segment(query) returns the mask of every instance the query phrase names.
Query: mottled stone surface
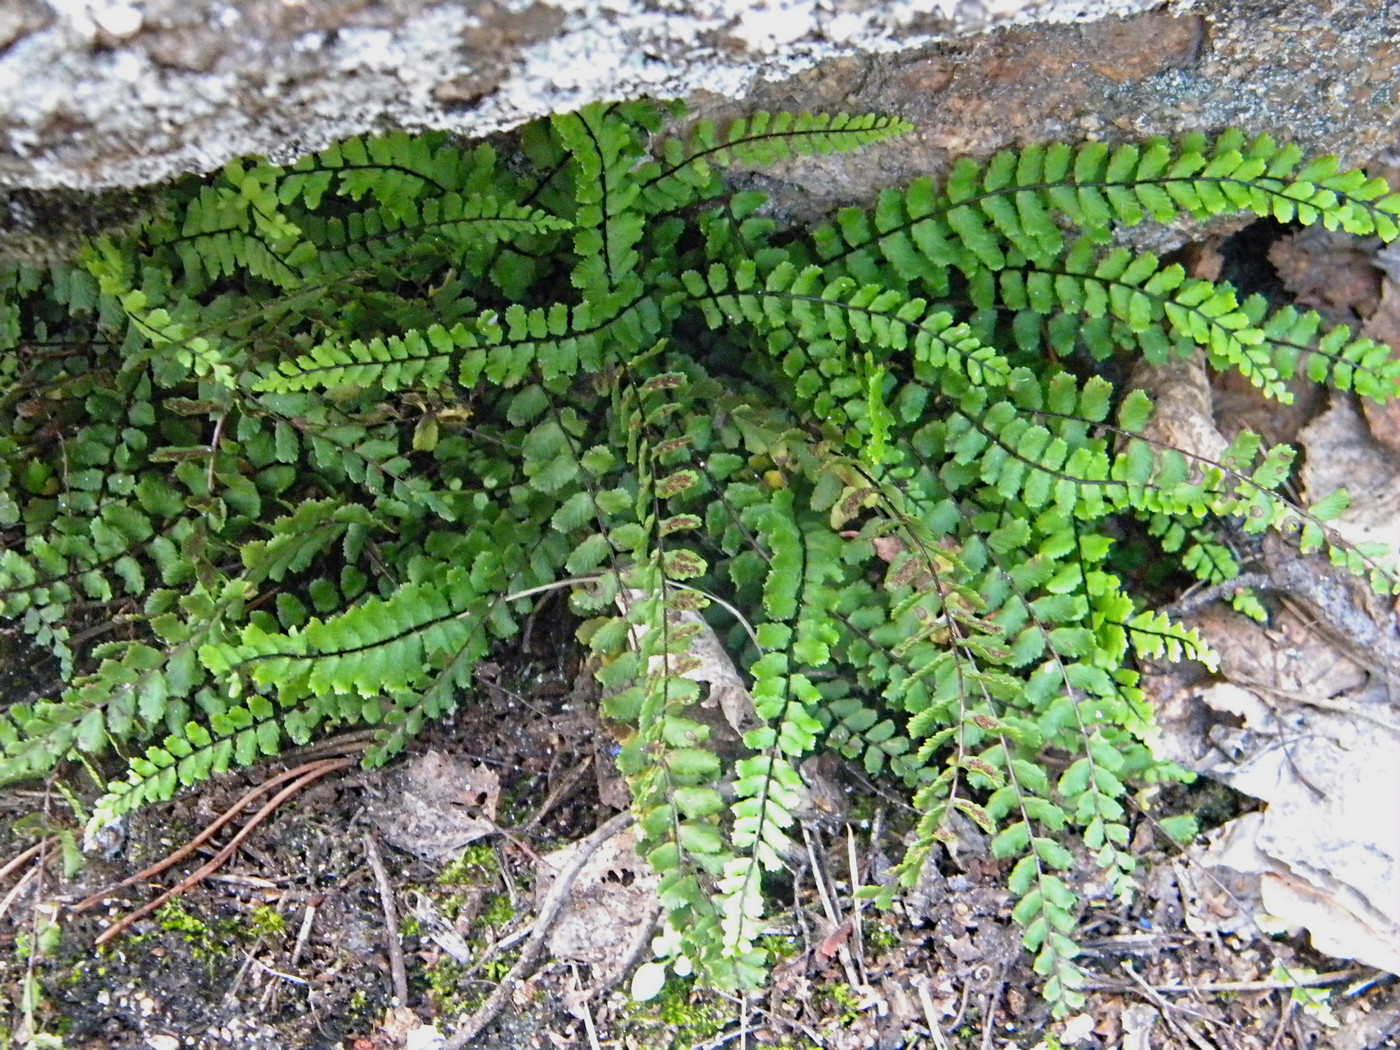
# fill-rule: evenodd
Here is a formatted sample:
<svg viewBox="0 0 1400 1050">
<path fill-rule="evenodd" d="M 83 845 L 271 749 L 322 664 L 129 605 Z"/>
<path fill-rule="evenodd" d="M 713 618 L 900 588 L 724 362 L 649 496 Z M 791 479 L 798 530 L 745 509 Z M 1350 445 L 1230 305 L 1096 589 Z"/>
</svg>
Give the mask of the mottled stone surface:
<svg viewBox="0 0 1400 1050">
<path fill-rule="evenodd" d="M 1353 0 L 1216 0 L 1151 7 L 1147 0 L 589 0 L 458 0 L 3 0 L 0 14 L 0 248 L 30 252 L 51 245 L 55 229 L 77 236 L 140 208 L 141 196 L 127 191 L 183 172 L 212 170 L 233 157 L 254 152 L 283 160 L 346 136 L 379 128 L 447 128 L 479 136 L 596 99 L 646 95 L 687 98 L 703 115 L 726 116 L 761 108 L 871 110 L 901 114 L 917 127 L 911 136 L 852 157 L 805 160 L 756 176 L 794 218 L 808 218 L 920 174 L 938 174 L 952 158 L 1034 141 L 1126 138 L 1237 126 L 1297 140 L 1310 152 L 1333 151 L 1356 163 L 1388 144 L 1397 120 L 1400 26 L 1383 4 Z M 46 191 L 61 187 L 108 191 L 100 198 Z"/>
<path fill-rule="evenodd" d="M 446 128 L 480 136 L 599 99 L 642 96 L 689 97 L 704 89 L 738 99 L 760 78 L 783 78 L 839 56 L 897 51 L 1019 20 L 1060 21 L 1149 8 L 1149 0 L 501 0 L 4 0 L 0 20 L 0 186 L 91 188 L 152 183 L 179 172 L 211 170 L 233 157 L 254 153 L 286 158 L 377 127 Z"/>
<path fill-rule="evenodd" d="M 804 186 L 813 212 L 870 196 L 877 188 L 944 171 L 950 159 L 1038 141 L 1120 140 L 1235 127 L 1296 141 L 1308 152 L 1337 152 L 1349 163 L 1359 163 L 1393 142 L 1400 113 L 1400 12 L 1390 19 L 1381 5 L 1340 0 L 1273 3 L 1214 0 L 1175 14 L 1166 9 L 1079 25 L 1017 27 L 974 38 L 935 45 L 915 54 L 877 56 L 833 63 L 783 82 L 759 87 L 738 106 L 724 102 L 710 108 L 732 112 L 751 108 L 872 109 L 899 114 L 917 126 L 914 134 L 848 159 L 806 159 L 773 174 Z"/>
</svg>

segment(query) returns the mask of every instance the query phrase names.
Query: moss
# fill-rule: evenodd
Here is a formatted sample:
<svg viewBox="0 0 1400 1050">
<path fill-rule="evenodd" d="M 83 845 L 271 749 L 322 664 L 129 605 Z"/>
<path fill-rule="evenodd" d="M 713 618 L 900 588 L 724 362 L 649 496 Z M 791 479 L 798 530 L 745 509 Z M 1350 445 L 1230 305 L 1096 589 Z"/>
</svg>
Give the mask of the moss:
<svg viewBox="0 0 1400 1050">
<path fill-rule="evenodd" d="M 236 920 L 207 921 L 187 911 L 179 899 L 167 903 L 156 912 L 156 919 L 160 929 L 166 933 L 178 935 L 189 948 L 191 957 L 199 962 L 213 963 L 230 957 L 235 945 L 245 939 L 246 927 Z"/>
<path fill-rule="evenodd" d="M 672 978 L 655 999 L 641 1003 L 632 1002 L 620 1013 L 614 1032 L 624 1044 L 634 1046 L 639 1050 L 668 1050 L 696 1045 L 712 1038 L 735 1020 L 735 1007 L 695 988 L 692 982 Z"/>
<path fill-rule="evenodd" d="M 838 1018 L 841 1026 L 847 1026 L 856 1021 L 862 1012 L 860 995 L 846 983 L 838 983 L 826 987 L 821 994 L 821 999 L 825 1000 L 825 1008 L 821 1012 Z"/>
<path fill-rule="evenodd" d="M 862 929 L 862 937 L 867 950 L 874 953 L 882 953 L 894 950 L 901 942 L 901 937 L 894 923 L 886 917 L 867 919 Z"/>
<path fill-rule="evenodd" d="M 472 927 L 477 928 L 499 927 L 508 924 L 518 912 L 505 894 L 492 894 L 487 898 L 479 915 Z"/>
<path fill-rule="evenodd" d="M 499 861 L 493 848 L 485 844 L 466 847 L 458 859 L 448 864 L 437 877 L 437 884 L 443 886 L 455 886 L 460 885 L 479 886 L 499 874 Z"/>
<path fill-rule="evenodd" d="M 249 917 L 248 928 L 253 935 L 275 939 L 280 939 L 285 935 L 286 929 L 285 919 L 270 906 L 263 905 L 255 908 Z"/>
<path fill-rule="evenodd" d="M 454 1015 L 461 1012 L 463 1008 L 461 982 L 467 968 L 449 956 L 444 956 L 440 961 L 425 969 L 426 994 L 437 1010 L 444 1015 Z"/>
</svg>

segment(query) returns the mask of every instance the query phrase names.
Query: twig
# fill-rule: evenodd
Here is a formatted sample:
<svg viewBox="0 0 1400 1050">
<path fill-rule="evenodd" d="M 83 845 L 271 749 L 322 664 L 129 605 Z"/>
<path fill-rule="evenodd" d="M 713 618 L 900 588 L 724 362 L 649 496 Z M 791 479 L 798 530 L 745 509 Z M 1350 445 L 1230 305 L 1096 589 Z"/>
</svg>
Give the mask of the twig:
<svg viewBox="0 0 1400 1050">
<path fill-rule="evenodd" d="M 305 940 L 310 934 L 310 920 L 314 915 L 316 904 L 308 902 L 298 937 L 293 950 L 287 961 L 287 970 L 294 970 L 297 966 L 300 954 L 304 950 Z M 259 1000 L 259 1009 L 264 1015 L 275 1010 L 283 986 L 275 982 L 268 982 Z M 279 916 L 284 905 L 291 903 L 285 894 L 278 902 L 277 907 Z M 260 936 L 253 946 L 255 950 L 264 939 Z M 305 980 L 298 979 L 298 983 L 307 984 Z M 268 970 L 275 974 L 280 971 Z M 248 958 L 252 959 L 252 950 Z M 320 898 L 312 898 L 319 902 Z M 240 971 L 240 981 L 243 976 Z"/>
<path fill-rule="evenodd" d="M 327 773 L 332 768 L 342 768 L 350 762 L 344 759 L 330 760 L 324 759 L 302 765 L 278 774 L 249 791 L 186 844 L 163 859 L 127 878 L 90 896 L 72 907 L 74 914 L 89 909 L 120 890 L 155 876 L 183 860 L 211 838 L 225 825 L 231 821 L 245 808 L 259 797 L 283 783 L 324 767 Z"/>
<path fill-rule="evenodd" d="M 288 961 L 289 968 L 295 968 L 298 964 L 308 942 L 320 901 L 319 899 L 314 899 L 306 903 L 303 918 L 293 950 Z"/>
<path fill-rule="evenodd" d="M 1288 1029 L 1291 1015 L 1294 1005 L 1293 997 L 1289 996 L 1283 998 L 1280 1014 L 1275 1033 L 1271 1041 L 1269 1050 L 1280 1050 L 1283 1039 Z"/>
<path fill-rule="evenodd" d="M 714 1050 L 735 1039 L 742 1037 L 746 1038 L 750 1034 L 757 1031 L 757 1027 L 742 1025 L 732 1031 L 720 1034 L 701 1043 L 694 1044 L 691 1050 Z"/>
<path fill-rule="evenodd" d="M 579 763 L 566 772 L 534 814 L 520 826 L 512 830 L 518 834 L 522 834 L 530 830 L 558 805 L 573 793 L 583 775 L 593 763 L 593 756 L 587 756 Z M 506 829 L 500 829 L 503 834 L 507 834 Z"/>
<path fill-rule="evenodd" d="M 30 868 L 16 883 L 0 902 L 0 918 L 7 914 L 14 902 L 29 885 L 37 879 L 42 862 Z"/>
<path fill-rule="evenodd" d="M 126 916 L 101 934 L 94 943 L 95 948 L 114 938 L 141 918 L 157 909 L 167 901 L 197 884 L 215 871 L 233 854 L 252 831 L 287 799 L 326 774 L 350 766 L 354 760 L 347 758 L 338 760 L 326 760 L 313 764 L 314 768 L 277 794 L 257 812 L 233 838 L 206 864 L 174 887 L 147 904 Z"/>
<path fill-rule="evenodd" d="M 801 827 L 811 866 L 814 881 L 827 918 L 831 925 L 832 932 L 829 936 L 834 937 L 839 933 L 845 921 L 841 915 L 835 901 L 834 886 L 829 890 L 827 886 L 827 878 L 816 851 L 812 835 L 804 822 Z M 841 961 L 851 988 L 858 988 L 862 984 L 856 972 L 848 945 L 843 941 L 837 945 L 837 953 Z M 819 951 L 827 942 L 823 941 Z"/>
<path fill-rule="evenodd" d="M 35 1023 L 35 1008 L 39 1000 L 38 989 L 35 973 L 42 952 L 44 923 L 52 925 L 57 923 L 61 905 L 44 901 L 44 879 L 48 859 L 46 853 L 41 852 L 38 860 L 20 881 L 21 886 L 32 879 L 36 885 L 30 920 L 30 949 L 27 953 L 22 999 L 24 1032 L 31 1036 L 36 1034 Z M 26 1037 L 23 1045 L 33 1045 Z"/>
<path fill-rule="evenodd" d="M 470 1044 L 485 1026 L 495 1019 L 508 1002 L 511 992 L 542 953 L 548 933 L 569 897 L 573 883 L 584 866 L 601 845 L 630 825 L 633 819 L 631 813 L 624 811 L 611 818 L 584 840 L 569 864 L 558 873 L 538 912 L 532 935 L 526 943 L 518 960 L 481 1007 L 462 1023 L 462 1027 L 444 1043 L 439 1050 L 460 1050 Z"/>
<path fill-rule="evenodd" d="M 1217 982 L 1187 985 L 1176 984 L 1166 985 L 1149 985 L 1139 979 L 1136 984 L 1157 993 L 1175 994 L 1188 993 L 1233 993 L 1284 990 L 1300 987 L 1317 987 L 1343 983 L 1362 974 L 1362 970 L 1354 968 L 1320 974 L 1291 981 L 1269 979 L 1253 981 Z M 1123 982 L 1113 981 L 1086 981 L 1083 988 L 1093 991 L 1123 991 L 1131 986 Z"/>
<path fill-rule="evenodd" d="M 376 880 L 385 920 L 388 950 L 394 995 L 398 1005 L 406 1006 L 408 1002 L 408 986 L 393 888 L 377 844 L 372 833 L 367 830 L 364 834 L 364 841 L 367 858 Z"/>
<path fill-rule="evenodd" d="M 373 742 L 377 730 L 365 729 L 341 733 L 329 738 L 297 747 L 283 753 L 282 757 L 288 760 L 297 759 L 309 760 L 329 755 L 340 756 L 362 752 Z"/>
<path fill-rule="evenodd" d="M 206 480 L 206 486 L 210 493 L 214 492 L 215 469 L 217 461 L 218 448 L 227 413 L 226 412 L 219 415 L 216 421 L 213 435 L 209 444 L 210 454 Z"/>
<path fill-rule="evenodd" d="M 936 1018 L 934 1006 L 929 990 L 927 979 L 916 982 L 915 986 L 930 1032 L 931 1038 L 936 1050 L 948 1050 L 948 1045 Z"/>
<path fill-rule="evenodd" d="M 1278 586 L 1268 573 L 1256 572 L 1242 575 L 1186 594 L 1174 602 L 1163 607 L 1162 611 L 1174 620 L 1179 619 L 1217 601 L 1248 589 L 1275 590 Z"/>
<path fill-rule="evenodd" d="M 1121 966 L 1147 999 L 1161 1010 L 1164 1021 L 1187 1038 L 1200 1050 L 1217 1050 L 1184 1019 L 1175 1016 L 1180 1010 L 1160 996 L 1132 967 L 1126 960 Z"/>
<path fill-rule="evenodd" d="M 279 978 L 288 982 L 304 986 L 309 984 L 307 979 L 282 971 L 278 970 L 255 958 L 252 963 L 266 973 Z"/>
<path fill-rule="evenodd" d="M 591 996 L 585 997 L 580 997 L 578 1008 L 580 1017 L 583 1023 L 588 1040 L 589 1050 L 602 1050 L 598 1038 L 595 1024 L 588 1001 Z M 579 977 L 577 964 L 573 963 L 571 967 L 574 987 L 578 992 L 582 992 L 582 983 Z"/>
<path fill-rule="evenodd" d="M 850 916 L 852 923 L 852 934 L 851 943 L 854 948 L 853 954 L 862 986 L 869 984 L 865 964 L 862 920 L 863 900 L 857 893 L 859 884 L 857 855 L 854 831 L 848 822 L 846 828 L 848 863 L 852 901 Z"/>
<path fill-rule="evenodd" d="M 47 839 L 41 839 L 38 843 L 22 852 L 0 868 L 0 881 L 2 881 L 15 871 L 37 855 L 44 849 Z"/>
<path fill-rule="evenodd" d="M 715 994 L 735 1005 L 740 1011 L 739 1030 L 727 1038 L 736 1038 L 743 1036 L 747 1045 L 747 1034 L 757 1028 L 750 1026 L 749 1014 L 751 1009 L 762 1016 L 773 1026 L 783 1026 L 800 1033 L 812 1047 L 821 1047 L 827 1045 L 821 1034 L 810 1026 L 792 1017 L 780 1016 L 771 1009 L 763 1006 L 752 1006 L 750 997 L 730 993 L 717 989 Z"/>
<path fill-rule="evenodd" d="M 1005 980 L 999 978 L 995 990 L 989 994 L 989 1003 L 985 1017 L 982 1032 L 982 1050 L 991 1050 L 997 1010 L 1005 987 Z"/>
<path fill-rule="evenodd" d="M 957 1030 L 963 1019 L 966 1013 L 970 998 L 971 992 L 971 984 L 964 982 L 958 1010 L 949 1025 L 949 1030 Z"/>
</svg>

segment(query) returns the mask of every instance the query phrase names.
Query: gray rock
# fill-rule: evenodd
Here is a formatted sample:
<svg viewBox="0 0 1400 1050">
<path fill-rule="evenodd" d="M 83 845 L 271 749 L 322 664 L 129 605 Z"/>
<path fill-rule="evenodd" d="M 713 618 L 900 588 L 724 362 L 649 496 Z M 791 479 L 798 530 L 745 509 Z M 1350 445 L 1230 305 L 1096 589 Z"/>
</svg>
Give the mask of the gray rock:
<svg viewBox="0 0 1400 1050">
<path fill-rule="evenodd" d="M 899 51 L 995 25 L 1027 20 L 1059 21 L 1151 7 L 1151 0 L 1122 0 L 1068 3 L 1063 0 L 767 0 L 766 4 L 725 0 L 490 0 L 434 3 L 423 0 L 65 0 L 24 0 L 0 20 L 0 94 L 9 109 L 0 120 L 0 186 L 91 188 L 152 183 L 182 172 L 212 170 L 233 157 L 252 153 L 287 158 L 373 128 L 448 128 L 477 137 L 594 100 L 636 96 L 689 97 L 703 90 L 742 98 L 759 78 L 783 78 L 840 56 Z"/>
<path fill-rule="evenodd" d="M 8 0 L 0 18 L 0 248 L 43 253 L 55 228 L 80 236 L 139 210 L 142 198 L 116 189 L 145 186 L 253 153 L 285 160 L 345 137 L 381 128 L 444 128 L 479 137 L 594 100 L 645 95 L 686 98 L 701 114 L 724 116 L 760 108 L 896 112 L 917 126 L 913 135 L 852 158 L 802 160 L 762 176 L 792 218 L 807 218 L 919 174 L 942 172 L 950 158 L 1032 141 L 1128 138 L 1239 126 L 1297 140 L 1309 151 L 1336 151 L 1353 163 L 1375 153 L 1396 121 L 1400 44 L 1386 5 L 1332 0 L 1208 0 L 1147 10 L 1152 0 L 482 0 L 471 3 L 416 0 Z M 109 191 L 97 200 L 40 192 L 63 188 Z"/>
</svg>

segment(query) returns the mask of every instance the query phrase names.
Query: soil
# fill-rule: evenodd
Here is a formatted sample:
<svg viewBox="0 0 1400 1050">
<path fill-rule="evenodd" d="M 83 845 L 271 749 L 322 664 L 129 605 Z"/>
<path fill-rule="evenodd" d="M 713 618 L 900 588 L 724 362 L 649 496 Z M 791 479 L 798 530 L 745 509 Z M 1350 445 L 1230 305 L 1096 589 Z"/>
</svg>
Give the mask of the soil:
<svg viewBox="0 0 1400 1050">
<path fill-rule="evenodd" d="M 366 855 L 365 836 L 404 838 L 384 824 L 412 755 L 386 769 L 337 771 L 282 805 L 219 871 L 100 949 L 91 946 L 103 929 L 206 861 L 213 847 L 81 914 L 62 913 L 59 938 L 35 962 L 37 1028 L 83 1050 L 213 1047 L 373 1050 L 407 1045 L 413 1026 L 451 1032 L 453 1020 L 481 1005 L 520 947 L 511 936 L 532 926 L 533 855 L 587 834 L 614 812 L 604 769 L 611 741 L 591 711 L 570 701 L 584 670 L 561 631 L 497 670 L 450 721 L 435 726 L 414 744 L 414 756 L 445 754 L 497 775 L 500 793 L 495 822 L 511 834 L 487 833 L 450 864 L 380 843 L 379 850 L 400 908 L 398 929 L 409 987 L 407 1009 L 396 1009 L 382 897 Z M 615 956 L 587 964 L 548 959 L 517 990 L 502 1017 L 468 1045 L 485 1049 L 715 1046 L 745 1030 L 752 1045 L 896 1048 L 925 1045 L 974 1048 L 1056 1046 L 1117 1047 L 1361 1048 L 1396 1045 L 1400 995 L 1394 979 L 1319 956 L 1299 942 L 1252 935 L 1196 936 L 1187 931 L 1172 855 L 1142 822 L 1135 840 L 1144 890 L 1131 905 L 1106 901 L 1093 888 L 1098 868 L 1083 854 L 1073 874 L 1087 904 L 1077 931 L 1094 990 L 1082 1014 L 1052 1023 L 1010 916 L 1002 864 L 989 860 L 979 832 L 965 828 L 957 855 L 941 857 L 892 913 L 862 912 L 858 930 L 827 919 L 808 870 L 774 893 L 789 904 L 778 923 L 791 933 L 792 954 L 778 966 L 767 994 L 745 1005 L 691 990 L 680 980 L 659 1000 L 636 1005 L 616 983 Z M 15 873 L 28 884 L 5 898 L 3 987 L 12 1004 L 19 1001 L 36 924 L 178 847 L 251 787 L 307 757 L 290 753 L 283 760 L 224 777 L 132 818 L 123 837 L 64 880 L 59 850 Z M 845 822 L 811 828 L 817 865 L 837 887 L 848 886 L 850 849 L 867 880 L 897 854 L 907 815 L 892 795 L 840 763 L 827 763 L 821 775 L 841 793 Z M 1266 981 L 1273 964 L 1340 972 L 1331 1002 L 1338 1013 L 1350 1012 L 1345 1030 L 1329 1029 Z M 37 811 L 48 828 L 79 832 L 66 802 L 54 789 L 30 788 L 5 795 L 7 857 L 34 840 Z M 1153 807 L 1162 813 L 1199 811 L 1209 823 L 1235 815 L 1248 800 L 1204 780 Z M 458 963 L 430 936 L 428 917 L 445 920 L 476 965 Z M 11 1005 L 10 1032 L 21 1046 L 23 1010 Z M 1188 996 L 1152 989 L 1189 983 L 1208 989 Z M 930 1017 L 944 1040 L 927 1043 Z"/>
<path fill-rule="evenodd" d="M 538 856 L 591 834 L 624 804 L 609 768 L 612 742 L 588 698 L 590 680 L 564 620 L 546 612 L 520 648 L 482 669 L 479 689 L 386 770 L 334 769 L 282 803 L 216 871 L 100 948 L 93 941 L 120 919 L 207 863 L 251 810 L 179 864 L 77 913 L 72 906 L 182 846 L 250 789 L 315 757 L 355 751 L 353 736 L 222 777 L 132 818 L 117 839 L 96 844 L 80 859 L 62 847 L 82 834 L 78 815 L 96 794 L 92 775 L 67 769 L 67 783 L 92 786 L 71 796 L 57 782 L 8 788 L 0 796 L 0 864 L 42 840 L 44 851 L 0 874 L 0 993 L 7 1001 L 2 1044 L 116 1050 L 210 1047 L 373 1050 L 426 1046 L 481 1006 L 518 958 L 535 921 Z M 1105 897 L 1098 868 L 1080 846 L 1072 881 L 1084 904 L 1076 933 L 1090 977 L 1088 1006 L 1071 1017 L 1052 1021 L 1011 917 L 1004 869 L 970 825 L 889 913 L 851 906 L 850 883 L 879 882 L 909 829 L 911 813 L 894 792 L 840 762 L 825 759 L 807 769 L 824 816 L 806 829 L 810 858 L 769 888 L 787 948 L 764 995 L 740 1003 L 673 980 L 657 999 L 636 1004 L 627 993 L 627 968 L 645 958 L 647 919 L 621 895 L 646 877 L 615 853 L 575 905 L 574 944 L 555 948 L 512 989 L 503 1013 L 469 1045 L 482 1048 L 797 1046 L 856 1047 L 1077 1047 L 1359 1050 L 1400 1045 L 1400 983 L 1385 972 L 1319 955 L 1298 936 L 1268 936 L 1248 924 L 1233 933 L 1193 932 L 1192 910 L 1242 908 L 1230 886 L 1216 886 L 1203 905 L 1186 857 L 1141 814 L 1134 819 L 1141 891 L 1131 903 Z M 1332 309 L 1372 318 L 1394 296 L 1388 282 L 1277 232 L 1236 241 L 1272 274 Z M 1149 799 L 1154 818 L 1194 812 L 1207 830 L 1258 804 L 1204 778 Z M 424 760 L 453 771 L 461 790 L 437 801 L 419 801 L 410 770 Z M 1271 977 L 1279 966 L 1320 974 L 1313 1002 Z M 589 958 L 587 928 L 619 924 L 627 934 Z M 0 661 L 38 683 L 43 667 L 11 652 Z M 398 914 L 391 924 L 369 842 L 379 857 Z M 400 947 L 407 999 L 396 1003 L 393 943 Z M 815 879 L 837 890 L 830 914 Z M 1377 440 L 1394 436 L 1384 418 L 1371 424 Z"/>
</svg>

